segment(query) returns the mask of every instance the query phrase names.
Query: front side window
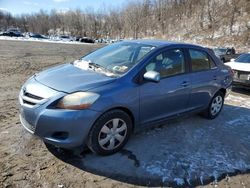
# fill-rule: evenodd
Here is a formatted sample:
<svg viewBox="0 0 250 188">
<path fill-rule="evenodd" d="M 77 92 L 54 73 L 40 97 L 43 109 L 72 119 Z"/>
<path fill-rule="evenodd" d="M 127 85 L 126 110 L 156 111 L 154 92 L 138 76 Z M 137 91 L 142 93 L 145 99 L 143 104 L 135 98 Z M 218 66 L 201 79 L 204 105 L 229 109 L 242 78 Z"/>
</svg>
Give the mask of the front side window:
<svg viewBox="0 0 250 188">
<path fill-rule="evenodd" d="M 198 71 L 209 70 L 209 69 L 214 67 L 216 66 L 212 60 L 211 60 L 206 52 L 204 52 L 197 50 L 190 49 L 189 52 L 191 60 L 192 71 L 194 72 Z"/>
<path fill-rule="evenodd" d="M 185 66 L 184 53 L 179 49 L 171 49 L 173 50 L 168 50 L 157 55 L 153 58 L 151 59 L 149 63 L 146 67 L 146 71 L 148 71 L 152 70 L 160 73 L 161 77 L 162 78 L 180 74 L 185 72 Z"/>
</svg>

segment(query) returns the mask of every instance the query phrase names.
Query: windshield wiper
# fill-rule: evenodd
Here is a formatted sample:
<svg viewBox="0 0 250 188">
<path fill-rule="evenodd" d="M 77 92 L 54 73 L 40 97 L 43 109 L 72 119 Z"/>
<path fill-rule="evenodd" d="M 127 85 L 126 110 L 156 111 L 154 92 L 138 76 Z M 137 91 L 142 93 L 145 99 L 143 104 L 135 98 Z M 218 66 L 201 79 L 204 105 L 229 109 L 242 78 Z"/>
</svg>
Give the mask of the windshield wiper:
<svg viewBox="0 0 250 188">
<path fill-rule="evenodd" d="M 117 76 L 118 75 L 111 70 L 99 64 L 93 62 L 89 62 L 89 68 L 94 69 L 92 70 L 97 71 L 95 70 L 99 68 L 103 70 L 102 71 L 109 73 L 111 73 Z"/>
<path fill-rule="evenodd" d="M 91 68 L 95 68 L 93 69 L 99 68 L 106 69 L 106 68 L 98 64 L 93 62 L 89 62 L 89 67 Z"/>
<path fill-rule="evenodd" d="M 93 62 L 89 62 L 89 68 L 94 69 L 92 70 L 97 71 L 95 70 L 99 68 L 106 72 L 112 72 L 105 67 L 99 64 Z"/>
</svg>

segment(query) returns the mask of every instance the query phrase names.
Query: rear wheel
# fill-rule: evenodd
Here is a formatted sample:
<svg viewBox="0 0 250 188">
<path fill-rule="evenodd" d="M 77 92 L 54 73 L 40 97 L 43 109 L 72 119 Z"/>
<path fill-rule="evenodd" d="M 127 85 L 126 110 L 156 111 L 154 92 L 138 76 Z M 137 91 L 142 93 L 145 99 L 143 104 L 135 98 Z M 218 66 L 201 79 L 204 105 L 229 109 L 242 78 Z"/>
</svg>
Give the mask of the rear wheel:
<svg viewBox="0 0 250 188">
<path fill-rule="evenodd" d="M 130 135 L 132 131 L 132 122 L 130 117 L 128 114 L 121 110 L 113 110 L 107 112 L 100 117 L 93 126 L 90 132 L 87 146 L 95 153 L 102 155 L 109 155 L 114 153 L 120 150 L 127 142 Z"/>
<path fill-rule="evenodd" d="M 220 91 L 216 93 L 212 99 L 210 103 L 208 108 L 207 108 L 203 114 L 203 116 L 209 119 L 213 119 L 217 117 L 221 111 L 223 107 L 224 103 L 224 94 Z"/>
</svg>

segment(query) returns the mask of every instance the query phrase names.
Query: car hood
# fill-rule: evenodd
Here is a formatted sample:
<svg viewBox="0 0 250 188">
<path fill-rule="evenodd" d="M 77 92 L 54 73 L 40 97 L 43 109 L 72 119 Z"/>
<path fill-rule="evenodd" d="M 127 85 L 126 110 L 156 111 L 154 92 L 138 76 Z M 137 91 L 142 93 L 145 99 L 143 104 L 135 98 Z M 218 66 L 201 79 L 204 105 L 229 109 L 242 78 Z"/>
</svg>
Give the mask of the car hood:
<svg viewBox="0 0 250 188">
<path fill-rule="evenodd" d="M 92 71 L 93 70 L 83 70 L 74 66 L 75 65 L 69 64 L 65 64 L 63 65 L 57 66 L 41 72 L 42 73 L 35 74 L 34 79 L 35 77 L 35 80 L 46 86 L 56 90 L 69 93 L 79 91 L 85 91 L 108 84 L 116 80 L 116 78 L 106 76 L 106 75 Z"/>
<path fill-rule="evenodd" d="M 246 63 L 234 62 L 228 62 L 230 63 L 225 63 L 225 65 L 232 67 L 230 68 L 234 70 L 243 71 L 250 72 L 250 63 Z"/>
</svg>

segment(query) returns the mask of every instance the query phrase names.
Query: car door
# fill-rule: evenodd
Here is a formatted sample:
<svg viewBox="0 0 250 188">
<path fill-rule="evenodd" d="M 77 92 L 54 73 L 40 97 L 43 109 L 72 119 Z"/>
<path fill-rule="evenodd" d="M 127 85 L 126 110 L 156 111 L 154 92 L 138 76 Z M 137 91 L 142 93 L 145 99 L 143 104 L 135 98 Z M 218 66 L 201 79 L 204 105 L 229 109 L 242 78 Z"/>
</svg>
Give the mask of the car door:
<svg viewBox="0 0 250 188">
<path fill-rule="evenodd" d="M 154 82 L 146 81 L 139 87 L 140 99 L 140 122 L 143 124 L 148 123 L 168 117 L 185 111 L 187 106 L 189 97 L 190 89 L 190 80 L 189 76 L 186 72 L 187 68 L 184 53 L 182 49 L 168 49 L 170 50 L 165 50 L 156 55 L 148 62 L 143 71 L 143 73 L 153 70 L 159 72 L 161 77 L 160 81 L 156 83 Z"/>
<path fill-rule="evenodd" d="M 204 108 L 208 105 L 214 93 L 218 90 L 219 86 L 219 78 L 218 76 L 219 70 L 215 63 L 213 61 L 211 57 L 204 51 L 197 49 L 188 49 L 189 59 L 190 64 L 191 68 L 190 79 L 191 77 L 191 90 L 189 103 L 188 107 L 189 109 Z"/>
</svg>

